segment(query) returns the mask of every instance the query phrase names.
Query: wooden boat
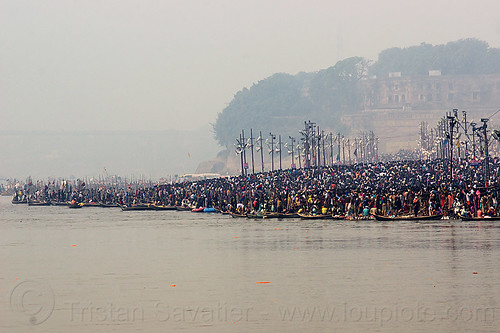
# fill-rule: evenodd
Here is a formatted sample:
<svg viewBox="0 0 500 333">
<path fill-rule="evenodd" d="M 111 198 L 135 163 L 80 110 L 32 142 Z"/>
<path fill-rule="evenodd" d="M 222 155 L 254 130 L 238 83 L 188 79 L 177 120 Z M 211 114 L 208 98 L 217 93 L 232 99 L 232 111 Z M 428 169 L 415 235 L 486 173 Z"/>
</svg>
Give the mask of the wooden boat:
<svg viewBox="0 0 500 333">
<path fill-rule="evenodd" d="M 83 206 L 83 204 L 82 203 L 78 203 L 74 202 L 76 203 L 68 203 L 67 206 L 72 209 L 76 209 L 84 207 Z"/>
<path fill-rule="evenodd" d="M 280 213 L 282 214 L 281 218 L 298 218 L 300 217 L 298 213 Z"/>
<path fill-rule="evenodd" d="M 100 207 L 100 203 L 96 202 L 85 202 L 81 204 L 83 205 L 81 206 L 88 207 Z"/>
<path fill-rule="evenodd" d="M 53 206 L 68 206 L 68 202 L 62 202 L 56 201 L 52 201 L 51 204 Z"/>
<path fill-rule="evenodd" d="M 254 213 L 249 213 L 245 215 L 247 216 L 245 217 L 252 219 L 263 219 L 264 217 L 264 215 L 262 214 L 256 213 L 258 214 Z"/>
<path fill-rule="evenodd" d="M 199 213 L 216 213 L 220 212 L 216 209 L 212 207 L 199 207 L 201 208 L 196 208 L 191 210 L 192 212 Z"/>
<path fill-rule="evenodd" d="M 484 216 L 482 217 L 462 217 L 461 220 L 464 221 L 486 221 L 484 222 L 493 221 L 500 221 L 500 216 Z"/>
<path fill-rule="evenodd" d="M 25 200 L 13 200 L 11 201 L 13 205 L 14 204 L 26 204 L 28 203 L 27 199 L 23 199 Z"/>
<path fill-rule="evenodd" d="M 28 202 L 28 206 L 49 206 L 51 205 L 50 201 L 43 201 L 33 200 L 29 200 Z"/>
<path fill-rule="evenodd" d="M 396 220 L 417 221 L 439 220 L 443 217 L 443 214 L 436 214 L 438 215 L 418 216 L 411 215 L 403 216 L 389 216 L 373 215 L 377 221 L 391 221 Z"/>
<path fill-rule="evenodd" d="M 175 209 L 179 211 L 192 211 L 193 208 L 192 207 L 182 206 L 176 206 Z"/>
<path fill-rule="evenodd" d="M 249 218 L 258 219 L 277 219 L 294 218 L 298 218 L 299 216 L 298 214 L 294 213 L 283 213 L 271 212 L 268 212 L 264 213 L 259 213 L 255 214 L 255 213 L 245 215 Z"/>
<path fill-rule="evenodd" d="M 306 220 L 314 220 L 329 219 L 333 219 L 333 217 L 332 215 L 324 214 L 326 215 L 320 214 L 315 215 L 303 214 L 298 214 L 301 219 Z"/>
<path fill-rule="evenodd" d="M 157 205 L 156 205 L 153 205 L 154 209 L 157 210 L 176 210 L 176 207 L 174 206 Z"/>
<path fill-rule="evenodd" d="M 152 205 L 146 204 L 133 204 L 131 205 L 120 205 L 122 211 L 138 211 L 151 210 L 155 210 L 155 209 Z"/>
<path fill-rule="evenodd" d="M 243 214 L 233 213 L 229 212 L 229 215 L 233 218 L 246 218 L 247 216 L 247 214 Z"/>
<path fill-rule="evenodd" d="M 118 207 L 119 207 L 119 205 L 115 203 L 102 203 L 102 201 L 99 205 L 99 207 L 105 208 Z"/>
</svg>

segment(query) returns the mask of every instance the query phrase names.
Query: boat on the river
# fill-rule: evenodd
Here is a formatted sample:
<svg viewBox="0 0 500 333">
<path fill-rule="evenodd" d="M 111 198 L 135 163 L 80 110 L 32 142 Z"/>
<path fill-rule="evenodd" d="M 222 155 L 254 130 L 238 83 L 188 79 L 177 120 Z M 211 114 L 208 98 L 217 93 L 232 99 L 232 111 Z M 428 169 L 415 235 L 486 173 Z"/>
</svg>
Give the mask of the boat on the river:
<svg viewBox="0 0 500 333">
<path fill-rule="evenodd" d="M 215 213 L 219 212 L 218 210 L 212 207 L 198 207 L 200 208 L 195 208 L 191 210 L 192 212 L 197 213 Z"/>
<path fill-rule="evenodd" d="M 252 213 L 246 214 L 247 218 L 260 219 L 277 219 L 294 218 L 298 218 L 300 214 L 294 213 L 288 213 L 268 212 L 260 212 L 256 213 Z"/>
<path fill-rule="evenodd" d="M 234 218 L 247 218 L 247 214 L 235 213 L 229 212 L 229 215 Z"/>
<path fill-rule="evenodd" d="M 82 208 L 83 206 L 83 204 L 81 203 L 75 202 L 71 202 L 67 204 L 68 208 L 75 209 Z"/>
<path fill-rule="evenodd" d="M 32 200 L 28 200 L 28 206 L 49 206 L 51 205 L 50 201 L 46 201 Z"/>
<path fill-rule="evenodd" d="M 192 211 L 193 207 L 185 206 L 175 206 L 175 209 L 179 211 Z"/>
<path fill-rule="evenodd" d="M 106 203 L 100 202 L 99 205 L 99 207 L 105 208 L 118 207 L 119 207 L 119 205 L 115 203 Z"/>
<path fill-rule="evenodd" d="M 306 220 L 320 220 L 333 219 L 333 216 L 328 214 L 314 214 L 316 215 L 310 214 L 298 214 L 301 219 Z"/>
<path fill-rule="evenodd" d="M 176 210 L 176 207 L 175 206 L 163 205 L 153 205 L 154 209 L 157 210 Z"/>
<path fill-rule="evenodd" d="M 68 202 L 55 201 L 51 201 L 51 205 L 54 206 L 67 206 L 68 204 Z"/>
<path fill-rule="evenodd" d="M 90 201 L 92 202 L 86 202 L 82 203 L 82 206 L 87 207 L 101 207 L 101 204 L 98 202 Z"/>
<path fill-rule="evenodd" d="M 432 215 L 418 216 L 411 215 L 393 216 L 385 216 L 377 215 L 373 215 L 377 221 L 391 221 L 395 220 L 410 221 L 423 221 L 434 220 L 438 220 L 442 219 L 443 215 L 443 214 Z"/>
<path fill-rule="evenodd" d="M 133 204 L 129 205 L 120 205 L 122 211 L 138 211 L 151 210 L 155 210 L 154 206 L 150 204 Z"/>
</svg>

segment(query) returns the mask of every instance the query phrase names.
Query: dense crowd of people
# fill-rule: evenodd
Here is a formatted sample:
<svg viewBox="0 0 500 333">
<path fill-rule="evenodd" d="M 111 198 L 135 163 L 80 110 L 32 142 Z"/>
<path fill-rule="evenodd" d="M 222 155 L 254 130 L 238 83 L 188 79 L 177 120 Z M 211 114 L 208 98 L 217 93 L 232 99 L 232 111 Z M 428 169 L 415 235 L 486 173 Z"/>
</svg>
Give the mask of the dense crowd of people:
<svg viewBox="0 0 500 333">
<path fill-rule="evenodd" d="M 264 212 L 320 214 L 328 214 L 357 217 L 378 214 L 386 216 L 399 215 L 430 215 L 443 214 L 451 217 L 478 216 L 485 215 L 496 216 L 500 214 L 498 183 L 499 165 L 497 160 L 491 162 L 488 178 L 484 179 L 483 169 L 479 166 L 472 166 L 465 162 L 455 165 L 451 181 L 448 161 L 438 160 L 420 160 L 416 161 L 396 161 L 285 170 L 188 182 L 161 184 L 140 183 L 128 184 L 109 184 L 98 182 L 78 182 L 60 181 L 29 183 L 17 187 L 13 200 L 31 200 L 61 202 L 67 201 L 113 203 L 123 205 L 146 204 L 196 207 L 212 207 L 219 210 L 239 213 Z"/>
</svg>

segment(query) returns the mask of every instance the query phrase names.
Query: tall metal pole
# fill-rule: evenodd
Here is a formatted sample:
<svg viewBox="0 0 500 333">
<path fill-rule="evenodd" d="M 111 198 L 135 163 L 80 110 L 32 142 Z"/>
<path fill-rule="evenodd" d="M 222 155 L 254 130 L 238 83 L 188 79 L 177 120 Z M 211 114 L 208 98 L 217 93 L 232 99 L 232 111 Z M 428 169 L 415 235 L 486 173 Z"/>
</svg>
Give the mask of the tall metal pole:
<svg viewBox="0 0 500 333">
<path fill-rule="evenodd" d="M 269 133 L 271 137 L 271 149 L 272 165 L 272 171 L 274 171 L 274 138 L 275 138 L 273 134 L 271 132 Z"/>
<path fill-rule="evenodd" d="M 483 122 L 483 130 L 485 150 L 485 157 L 484 162 L 485 160 L 484 171 L 484 175 L 485 187 L 488 187 L 489 173 L 489 150 L 488 146 L 487 127 L 487 123 L 489 119 L 487 118 L 483 118 L 482 117 L 481 122 Z"/>
<path fill-rule="evenodd" d="M 244 134 L 244 130 L 242 129 L 241 143 L 243 151 L 242 154 L 243 154 L 244 166 L 244 170 L 245 176 L 247 173 L 247 169 L 248 167 L 246 159 L 246 146 Z"/>
<path fill-rule="evenodd" d="M 263 132 L 259 131 L 260 145 L 261 161 L 261 169 L 262 173 L 264 172 L 264 168 L 263 151 L 263 142 L 262 133 Z"/>
<path fill-rule="evenodd" d="M 463 113 L 464 119 L 464 123 L 465 145 L 465 151 L 464 156 L 467 161 L 469 155 L 468 148 L 468 143 L 467 136 L 468 132 L 467 125 L 467 113 L 464 109 Z"/>
<path fill-rule="evenodd" d="M 301 145 L 297 144 L 297 151 L 299 163 L 299 169 L 303 168 L 301 166 L 301 157 L 300 146 Z"/>
<path fill-rule="evenodd" d="M 289 136 L 289 137 L 291 141 L 291 167 L 292 169 L 296 168 L 294 166 L 294 143 L 295 139 L 293 137 Z"/>
<path fill-rule="evenodd" d="M 347 141 L 348 153 L 348 162 L 350 166 L 352 164 L 351 159 L 351 147 L 350 140 L 348 137 Z"/>
<path fill-rule="evenodd" d="M 321 157 L 320 159 L 321 153 L 321 143 L 320 128 L 321 127 L 317 126 L 317 138 L 318 142 L 317 143 L 317 167 L 319 168 L 321 164 Z"/>
<path fill-rule="evenodd" d="M 343 135 L 342 137 L 342 150 L 343 162 L 344 166 L 346 164 L 345 155 L 345 140 Z"/>
<path fill-rule="evenodd" d="M 330 132 L 330 153 L 331 165 L 335 164 L 334 163 L 333 156 L 333 134 L 334 133 Z"/>
<path fill-rule="evenodd" d="M 450 173 L 450 184 L 452 184 L 453 180 L 453 131 L 455 124 L 456 120 L 454 116 L 448 115 L 450 131 L 450 159 L 449 163 Z"/>
<path fill-rule="evenodd" d="M 278 144 L 279 148 L 279 170 L 282 170 L 282 146 L 281 135 L 279 135 L 279 140 Z"/>
<path fill-rule="evenodd" d="M 240 151 L 241 168 L 242 177 L 243 176 L 245 175 L 244 168 L 243 155 L 243 151 Z M 242 146 L 242 136 L 240 132 L 239 148 L 242 149 L 243 149 Z"/>
<path fill-rule="evenodd" d="M 472 128 L 473 142 L 473 159 L 476 160 L 476 152 L 475 139 L 476 125 L 478 125 L 474 122 L 470 122 L 472 123 L 470 124 Z"/>
<path fill-rule="evenodd" d="M 338 133 L 337 136 L 338 153 L 338 157 L 337 159 L 340 164 L 341 145 L 341 142 L 340 133 Z"/>
<path fill-rule="evenodd" d="M 321 131 L 322 148 L 323 156 L 323 163 L 326 167 L 327 163 L 326 161 L 325 146 L 325 138 L 324 131 Z"/>
</svg>

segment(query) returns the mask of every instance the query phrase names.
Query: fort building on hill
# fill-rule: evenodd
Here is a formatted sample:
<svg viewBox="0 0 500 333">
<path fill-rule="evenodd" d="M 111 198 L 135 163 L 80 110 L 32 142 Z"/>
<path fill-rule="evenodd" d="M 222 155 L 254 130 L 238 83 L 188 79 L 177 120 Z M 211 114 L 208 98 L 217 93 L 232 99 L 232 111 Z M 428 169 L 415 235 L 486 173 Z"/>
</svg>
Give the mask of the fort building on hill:
<svg viewBox="0 0 500 333">
<path fill-rule="evenodd" d="M 434 70 L 423 76 L 403 76 L 400 72 L 390 73 L 385 77 L 375 77 L 360 81 L 363 100 L 360 112 L 344 115 L 342 121 L 353 129 L 353 133 L 357 130 L 373 130 L 380 138 L 380 151 L 385 152 L 393 152 L 403 149 L 412 149 L 416 147 L 420 124 L 426 121 L 430 127 L 434 127 L 440 118 L 453 109 L 467 112 L 467 122 L 474 121 L 479 122 L 480 118 L 488 117 L 500 108 L 500 74 L 476 75 L 441 75 L 441 71 Z M 491 119 L 491 125 L 499 124 L 500 120 Z"/>
</svg>

